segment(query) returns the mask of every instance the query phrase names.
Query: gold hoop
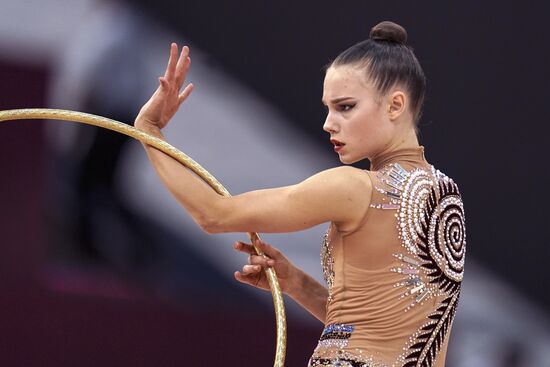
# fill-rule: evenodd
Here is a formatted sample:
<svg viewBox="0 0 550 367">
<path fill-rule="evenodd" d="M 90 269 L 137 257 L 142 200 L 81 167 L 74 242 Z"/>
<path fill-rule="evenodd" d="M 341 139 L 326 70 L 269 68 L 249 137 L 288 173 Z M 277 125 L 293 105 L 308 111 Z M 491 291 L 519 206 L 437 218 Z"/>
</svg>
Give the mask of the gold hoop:
<svg viewBox="0 0 550 367">
<path fill-rule="evenodd" d="M 163 140 L 152 136 L 131 126 L 108 118 L 80 112 L 56 109 L 18 109 L 12 110 L 0 111 L 0 122 L 4 121 L 28 119 L 53 120 L 59 120 L 82 123 L 108 129 L 128 136 L 154 147 L 175 159 L 196 174 L 213 188 L 219 194 L 225 196 L 231 196 L 229 192 L 223 187 L 219 181 L 196 162 L 188 156 Z M 276 318 L 276 351 L 274 363 L 274 367 L 283 367 L 286 353 L 286 318 L 283 297 L 276 274 L 273 268 L 267 268 L 266 272 L 271 290 L 273 299 Z M 256 253 L 262 257 L 263 253 L 254 243 L 260 238 L 257 233 L 251 232 L 247 234 L 254 245 Z"/>
</svg>

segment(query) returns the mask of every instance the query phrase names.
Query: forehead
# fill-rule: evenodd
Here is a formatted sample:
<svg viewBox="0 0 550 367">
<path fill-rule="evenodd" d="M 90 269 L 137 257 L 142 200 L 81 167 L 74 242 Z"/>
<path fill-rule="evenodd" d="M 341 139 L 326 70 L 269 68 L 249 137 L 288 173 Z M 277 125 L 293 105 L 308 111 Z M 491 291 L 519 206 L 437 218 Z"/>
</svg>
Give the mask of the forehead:
<svg viewBox="0 0 550 367">
<path fill-rule="evenodd" d="M 324 81 L 323 90 L 323 101 L 327 102 L 332 99 L 345 96 L 357 98 L 361 98 L 373 94 L 374 90 L 368 81 L 364 70 L 354 67 L 345 65 L 343 66 L 332 66 L 327 70 Z"/>
</svg>

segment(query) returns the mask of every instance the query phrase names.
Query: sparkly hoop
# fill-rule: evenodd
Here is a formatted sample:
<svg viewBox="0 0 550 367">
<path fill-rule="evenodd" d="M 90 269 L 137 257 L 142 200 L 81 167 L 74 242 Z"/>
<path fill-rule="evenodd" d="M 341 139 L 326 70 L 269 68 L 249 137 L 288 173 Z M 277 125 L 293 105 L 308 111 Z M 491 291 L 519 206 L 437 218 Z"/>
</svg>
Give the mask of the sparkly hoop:
<svg viewBox="0 0 550 367">
<path fill-rule="evenodd" d="M 196 174 L 207 183 L 219 194 L 223 196 L 231 196 L 218 180 L 191 158 L 164 141 L 126 124 L 110 119 L 90 114 L 73 111 L 54 109 L 18 109 L 12 110 L 0 111 L 0 122 L 4 121 L 28 119 L 53 120 L 61 120 L 86 124 L 108 129 L 131 137 L 141 142 L 149 145 L 161 151 L 175 159 Z M 286 321 L 284 303 L 280 286 L 274 269 L 267 267 L 266 272 L 273 298 L 276 320 L 276 351 L 274 363 L 274 367 L 283 367 L 286 353 Z M 253 244 L 259 239 L 259 234 L 250 231 L 248 235 Z M 255 244 L 254 248 L 259 257 L 264 254 Z"/>
</svg>

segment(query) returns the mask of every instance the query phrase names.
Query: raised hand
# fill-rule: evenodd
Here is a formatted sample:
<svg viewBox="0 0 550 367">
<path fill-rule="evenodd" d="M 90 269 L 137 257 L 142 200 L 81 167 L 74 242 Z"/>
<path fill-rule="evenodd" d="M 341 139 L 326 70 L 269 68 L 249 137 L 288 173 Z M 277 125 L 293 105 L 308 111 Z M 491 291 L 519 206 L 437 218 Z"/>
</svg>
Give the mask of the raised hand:
<svg viewBox="0 0 550 367">
<path fill-rule="evenodd" d="M 281 289 L 282 293 L 289 293 L 295 286 L 296 281 L 297 269 L 280 251 L 268 244 L 262 241 L 256 242 L 260 249 L 264 252 L 265 256 L 258 256 L 255 251 L 254 247 L 250 244 L 238 241 L 234 245 L 234 249 L 249 255 L 247 264 L 243 266 L 242 273 L 237 270 L 234 274 L 235 279 L 243 283 L 265 290 L 270 289 L 266 274 L 265 269 L 271 267 L 275 269 Z"/>
<path fill-rule="evenodd" d="M 183 46 L 181 53 L 178 58 L 178 45 L 172 42 L 170 51 L 170 55 L 165 74 L 159 78 L 160 85 L 146 104 L 141 109 L 135 121 L 135 127 L 144 130 L 157 129 L 159 130 L 165 127 L 191 92 L 193 88 L 193 84 L 188 84 L 180 94 L 180 91 L 183 86 L 191 61 L 189 54 L 189 47 Z"/>
</svg>

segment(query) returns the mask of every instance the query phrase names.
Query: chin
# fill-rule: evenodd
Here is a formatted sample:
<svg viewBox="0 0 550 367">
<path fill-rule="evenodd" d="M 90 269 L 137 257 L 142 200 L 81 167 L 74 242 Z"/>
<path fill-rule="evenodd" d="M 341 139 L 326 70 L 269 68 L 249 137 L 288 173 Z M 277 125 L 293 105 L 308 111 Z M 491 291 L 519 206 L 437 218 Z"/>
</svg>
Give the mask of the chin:
<svg viewBox="0 0 550 367">
<path fill-rule="evenodd" d="M 349 165 L 350 164 L 352 164 L 357 162 L 361 159 L 353 159 L 348 157 L 344 157 L 340 156 L 340 159 L 341 163 Z"/>
</svg>

